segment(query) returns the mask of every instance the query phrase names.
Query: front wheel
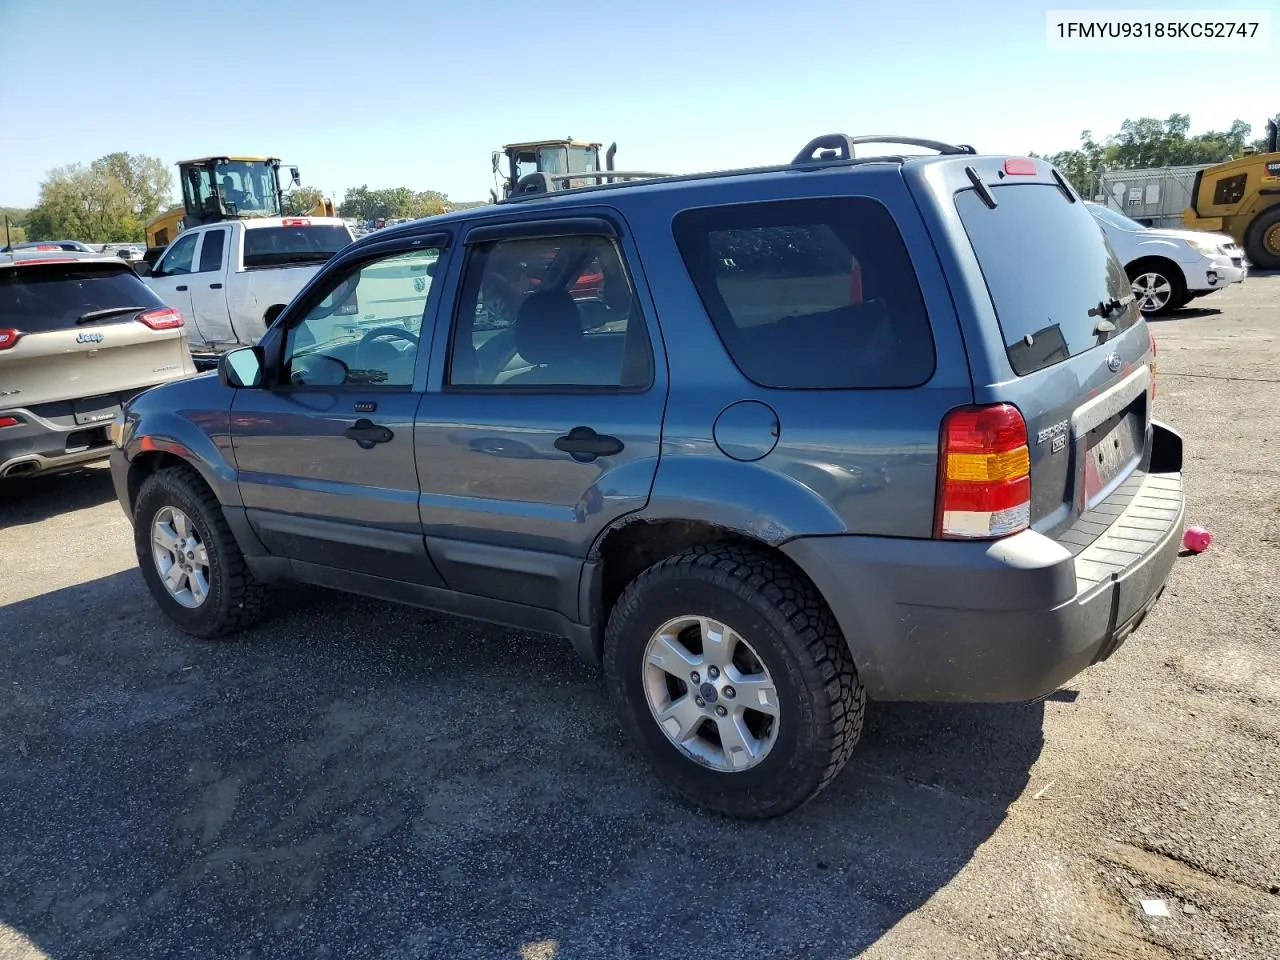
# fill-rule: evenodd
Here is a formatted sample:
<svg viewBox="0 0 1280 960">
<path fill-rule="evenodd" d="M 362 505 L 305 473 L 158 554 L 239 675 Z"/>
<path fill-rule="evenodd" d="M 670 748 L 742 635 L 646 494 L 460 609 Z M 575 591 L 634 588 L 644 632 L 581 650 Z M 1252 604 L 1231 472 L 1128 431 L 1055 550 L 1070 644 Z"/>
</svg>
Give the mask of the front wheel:
<svg viewBox="0 0 1280 960">
<path fill-rule="evenodd" d="M 135 548 L 141 573 L 154 599 L 166 615 L 185 631 L 200 638 L 228 636 L 262 619 L 269 599 L 267 588 L 252 575 L 229 528 L 216 497 L 194 470 L 184 466 L 161 469 L 145 479 L 136 501 L 134 513 Z"/>
<path fill-rule="evenodd" d="M 824 602 L 796 572 L 779 560 L 748 548 L 721 545 L 696 548 L 653 565 L 626 589 L 611 614 L 606 634 L 605 665 L 607 681 L 629 735 L 676 791 L 695 804 L 734 817 L 757 819 L 782 815 L 804 804 L 831 782 L 846 763 L 861 735 L 866 696 L 843 638 Z"/>
<path fill-rule="evenodd" d="M 1183 278 L 1178 270 L 1155 264 L 1148 263 L 1133 266 L 1128 271 L 1132 291 L 1139 303 L 1143 316 L 1163 316 L 1186 305 L 1189 299 Z"/>
</svg>

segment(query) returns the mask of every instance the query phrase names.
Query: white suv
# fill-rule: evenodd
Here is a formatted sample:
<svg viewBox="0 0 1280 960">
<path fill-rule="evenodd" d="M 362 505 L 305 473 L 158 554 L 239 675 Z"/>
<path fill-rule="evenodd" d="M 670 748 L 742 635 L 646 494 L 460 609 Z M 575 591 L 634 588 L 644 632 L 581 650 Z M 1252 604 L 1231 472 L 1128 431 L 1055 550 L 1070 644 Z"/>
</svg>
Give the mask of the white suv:
<svg viewBox="0 0 1280 960">
<path fill-rule="evenodd" d="M 1230 235 L 1179 229 L 1147 228 L 1111 208 L 1087 201 L 1087 206 L 1123 264 L 1144 315 L 1159 316 L 1186 306 L 1190 301 L 1244 280 L 1249 272 L 1243 253 Z"/>
<path fill-rule="evenodd" d="M 21 249 L 0 256 L 0 480 L 53 472 L 107 457 L 112 447 L 110 428 L 123 402 L 152 386 L 195 375 L 181 312 L 166 306 L 121 258 L 99 254 Z"/>
</svg>

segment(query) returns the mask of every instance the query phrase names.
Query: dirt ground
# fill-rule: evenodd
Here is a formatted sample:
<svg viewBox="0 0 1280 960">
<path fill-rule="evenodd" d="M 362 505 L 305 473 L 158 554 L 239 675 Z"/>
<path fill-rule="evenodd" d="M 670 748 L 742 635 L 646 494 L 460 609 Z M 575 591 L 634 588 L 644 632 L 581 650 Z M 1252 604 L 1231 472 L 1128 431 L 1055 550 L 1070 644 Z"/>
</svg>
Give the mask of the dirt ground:
<svg viewBox="0 0 1280 960">
<path fill-rule="evenodd" d="M 597 675 L 558 642 L 319 591 L 299 593 L 296 608 L 234 643 L 195 643 L 167 625 L 145 594 L 106 471 L 97 468 L 0 490 L 0 958 L 424 957 L 541 959 L 690 957 L 919 958 L 1280 958 L 1280 355 L 1280 276 L 1259 276 L 1153 327 L 1160 348 L 1158 414 L 1185 434 L 1189 520 L 1215 533 L 1210 551 L 1178 560 L 1166 596 L 1121 652 L 1042 704 L 987 707 L 872 705 L 861 750 L 833 787 L 783 821 L 744 826 L 682 807 L 668 796 L 624 742 Z M 1169 917 L 1146 917 L 1139 901 L 1163 899 Z"/>
</svg>

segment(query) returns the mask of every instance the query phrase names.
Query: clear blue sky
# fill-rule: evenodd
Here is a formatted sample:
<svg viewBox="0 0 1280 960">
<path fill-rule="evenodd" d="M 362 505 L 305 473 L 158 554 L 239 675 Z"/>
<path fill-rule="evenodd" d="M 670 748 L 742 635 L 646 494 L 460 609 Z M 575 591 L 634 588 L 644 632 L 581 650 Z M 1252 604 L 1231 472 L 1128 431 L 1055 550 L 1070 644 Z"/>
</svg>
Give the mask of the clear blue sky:
<svg viewBox="0 0 1280 960">
<path fill-rule="evenodd" d="M 1280 110 L 1280 36 L 1269 52 L 1250 54 L 1152 54 L 1055 53 L 1045 50 L 1045 10 L 1069 3 L 1033 4 L 1023 0 L 866 2 L 862 0 L 645 0 L 628 4 L 486 0 L 322 0 L 214 0 L 194 4 L 153 0 L 0 0 L 0 205 L 31 206 L 47 169 L 119 150 L 160 156 L 166 163 L 207 154 L 268 154 L 300 166 L 303 181 L 339 199 L 348 186 L 435 188 L 458 200 L 483 199 L 492 183 L 489 153 L 509 141 L 567 136 L 619 144 L 618 166 L 679 172 L 782 162 L 818 133 L 903 133 L 969 143 L 989 152 L 1052 151 L 1077 145 L 1080 130 L 1113 133 L 1124 118 L 1189 112 L 1194 133 L 1246 119 L 1259 137 L 1264 119 Z M 1099 6 L 1126 9 L 1269 9 L 1280 33 L 1278 0 L 1131 3 Z"/>
</svg>

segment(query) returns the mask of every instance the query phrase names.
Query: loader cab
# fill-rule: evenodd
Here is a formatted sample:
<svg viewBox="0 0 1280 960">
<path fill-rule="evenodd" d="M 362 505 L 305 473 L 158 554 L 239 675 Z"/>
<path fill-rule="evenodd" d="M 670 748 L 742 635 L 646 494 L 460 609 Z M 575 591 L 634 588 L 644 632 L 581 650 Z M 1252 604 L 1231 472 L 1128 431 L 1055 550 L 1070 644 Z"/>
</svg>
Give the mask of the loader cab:
<svg viewBox="0 0 1280 960">
<path fill-rule="evenodd" d="M 178 166 L 183 195 L 184 226 L 188 228 L 229 219 L 256 217 L 281 217 L 283 193 L 280 181 L 280 160 L 272 158 L 228 157 L 212 157 L 180 162 Z M 291 168 L 290 173 L 294 182 L 298 180 L 296 168 Z"/>
<path fill-rule="evenodd" d="M 494 174 L 501 177 L 501 162 L 504 155 L 506 160 L 506 175 L 501 185 L 503 199 L 510 195 L 521 178 L 531 173 L 545 173 L 556 175 L 597 172 L 611 167 L 616 145 L 611 146 L 606 155 L 606 167 L 601 164 L 601 144 L 565 139 L 507 145 L 493 156 Z M 570 187 L 590 186 L 598 181 L 585 179 L 581 181 L 570 181 Z"/>
</svg>

